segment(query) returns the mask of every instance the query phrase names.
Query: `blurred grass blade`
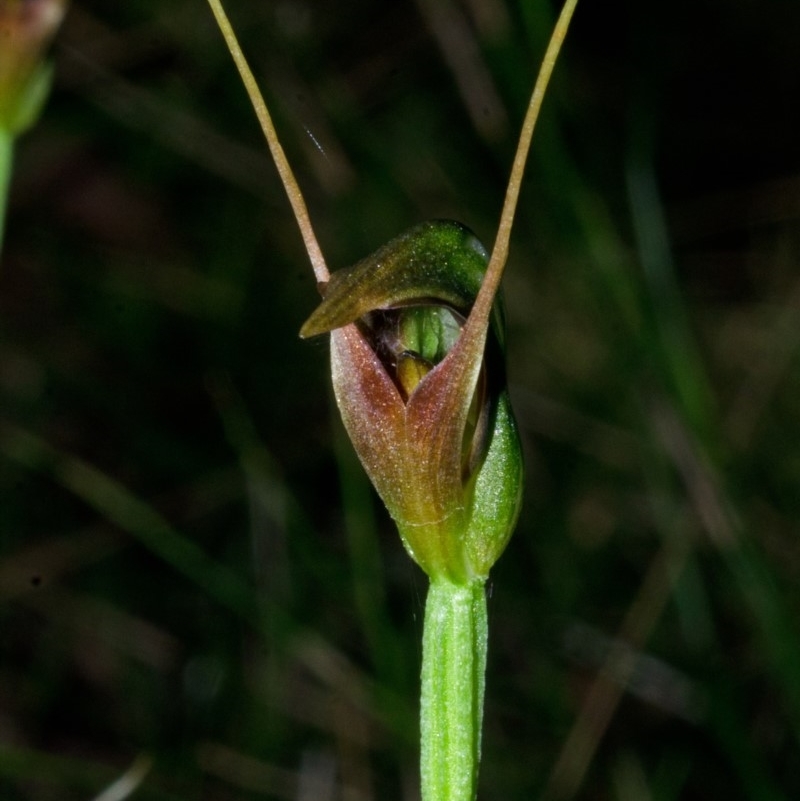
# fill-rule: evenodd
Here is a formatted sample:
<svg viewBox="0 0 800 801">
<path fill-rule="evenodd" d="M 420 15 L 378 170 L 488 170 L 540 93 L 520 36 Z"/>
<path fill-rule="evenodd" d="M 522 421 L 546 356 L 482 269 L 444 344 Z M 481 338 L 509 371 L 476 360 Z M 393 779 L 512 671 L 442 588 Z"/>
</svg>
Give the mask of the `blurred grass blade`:
<svg viewBox="0 0 800 801">
<path fill-rule="evenodd" d="M 0 265 L 2 261 L 3 244 L 8 204 L 8 195 L 10 187 L 13 163 L 14 137 L 0 126 Z"/>
<path fill-rule="evenodd" d="M 780 688 L 788 704 L 787 713 L 797 746 L 800 746 L 800 651 L 800 636 L 798 632 L 797 617 L 791 613 L 775 582 L 775 578 L 761 554 L 748 538 L 741 537 L 738 546 L 724 554 L 726 563 L 756 623 L 764 651 L 767 668 Z"/>
<path fill-rule="evenodd" d="M 91 793 L 96 793 L 99 787 L 112 785 L 119 774 L 118 770 L 97 761 L 72 757 L 59 756 L 32 749 L 10 747 L 0 743 L 0 778 L 23 781 L 29 788 L 32 781 L 53 792 L 45 797 L 60 798 L 85 798 Z M 136 792 L 136 801 L 181 801 L 184 796 L 140 784 Z M 3 798 L 31 798 L 31 795 L 8 795 L 4 793 Z M 131 768 L 136 767 L 144 757 L 139 757 Z M 9 785 L 4 782 L 0 787 L 5 791 Z M 75 794 L 68 793 L 68 788 L 75 789 Z"/>
<path fill-rule="evenodd" d="M 649 302 L 654 318 L 657 351 L 663 360 L 664 376 L 679 400 L 694 430 L 708 436 L 712 416 L 711 390 L 699 354 L 699 350 L 690 330 L 686 308 L 678 286 L 670 249 L 666 222 L 652 167 L 649 163 L 638 161 L 629 166 L 627 176 L 630 204 L 640 259 L 649 295 Z"/>
<path fill-rule="evenodd" d="M 701 362 L 675 276 L 664 215 L 651 168 L 640 163 L 629 170 L 628 183 L 641 260 L 650 294 L 655 328 L 662 358 L 662 377 L 674 393 L 676 408 L 661 402 L 653 403 L 653 429 L 683 480 L 688 494 L 710 540 L 720 551 L 740 592 L 756 623 L 772 674 L 790 705 L 794 736 L 800 744 L 800 641 L 794 618 L 778 592 L 773 576 L 743 525 L 741 516 L 726 493 L 722 471 L 715 463 L 718 433 L 713 421 L 710 383 Z"/>
<path fill-rule="evenodd" d="M 195 583 L 219 603 L 252 623 L 258 608 L 254 591 L 239 575 L 210 558 L 194 543 L 179 533 L 152 507 L 139 499 L 121 484 L 79 458 L 61 453 L 40 438 L 19 428 L 4 424 L 0 429 L 0 449 L 8 458 L 31 469 L 48 472 L 56 482 L 74 494 L 99 513 L 135 537 L 147 548 Z"/>
<path fill-rule="evenodd" d="M 138 790 L 153 767 L 153 759 L 148 755 L 139 755 L 133 763 L 121 776 L 95 797 L 92 801 L 124 801 Z"/>
<path fill-rule="evenodd" d="M 783 791 L 777 784 L 759 751 L 752 746 L 752 733 L 747 722 L 741 719 L 740 704 L 737 699 L 738 691 L 727 677 L 709 687 L 711 699 L 709 713 L 710 725 L 737 776 L 743 796 L 751 801 L 788 801 L 792 796 Z"/>
</svg>

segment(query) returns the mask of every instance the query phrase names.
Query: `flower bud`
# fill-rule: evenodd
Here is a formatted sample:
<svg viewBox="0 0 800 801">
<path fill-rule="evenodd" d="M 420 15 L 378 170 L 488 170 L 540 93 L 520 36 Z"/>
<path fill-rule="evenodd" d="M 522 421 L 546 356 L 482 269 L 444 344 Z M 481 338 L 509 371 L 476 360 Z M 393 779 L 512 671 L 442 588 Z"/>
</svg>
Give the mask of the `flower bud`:
<svg viewBox="0 0 800 801">
<path fill-rule="evenodd" d="M 67 0 L 0 0 L 0 128 L 15 137 L 35 122 L 47 94 L 50 82 L 50 70 L 43 60 L 45 50 L 64 16 Z"/>
<path fill-rule="evenodd" d="M 363 465 L 397 525 L 407 551 L 431 578 L 444 578 L 459 583 L 485 578 L 509 539 L 519 511 L 522 483 L 521 447 L 506 388 L 503 343 L 503 317 L 500 302 L 495 299 L 490 320 L 463 336 L 488 263 L 486 251 L 469 229 L 455 222 L 439 221 L 419 224 L 352 267 L 335 273 L 321 289 L 324 299 L 300 331 L 302 338 L 330 332 L 333 388 L 345 427 Z"/>
</svg>

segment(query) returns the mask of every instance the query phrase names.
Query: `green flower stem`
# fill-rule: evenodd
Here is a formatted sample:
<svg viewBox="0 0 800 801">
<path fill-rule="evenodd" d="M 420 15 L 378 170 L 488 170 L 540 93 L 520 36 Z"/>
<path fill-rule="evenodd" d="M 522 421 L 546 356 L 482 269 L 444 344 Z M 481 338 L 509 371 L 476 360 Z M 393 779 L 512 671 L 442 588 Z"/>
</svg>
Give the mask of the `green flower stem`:
<svg viewBox="0 0 800 801">
<path fill-rule="evenodd" d="M 2 254 L 4 233 L 11 176 L 13 157 L 13 150 L 14 138 L 12 134 L 4 129 L 0 127 L 0 257 Z"/>
<path fill-rule="evenodd" d="M 488 634 L 486 599 L 482 579 L 467 585 L 454 584 L 442 579 L 435 579 L 431 581 L 426 604 L 423 637 L 421 696 L 421 777 L 423 801 L 474 801 L 476 795 L 480 750 Z"/>
</svg>

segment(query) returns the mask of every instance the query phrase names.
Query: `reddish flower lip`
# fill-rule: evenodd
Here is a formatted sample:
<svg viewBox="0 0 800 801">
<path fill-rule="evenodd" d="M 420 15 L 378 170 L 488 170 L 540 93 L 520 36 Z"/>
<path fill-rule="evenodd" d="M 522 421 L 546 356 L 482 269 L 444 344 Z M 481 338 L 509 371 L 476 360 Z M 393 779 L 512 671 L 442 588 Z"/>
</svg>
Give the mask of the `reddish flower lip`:
<svg viewBox="0 0 800 801">
<path fill-rule="evenodd" d="M 460 577 L 469 570 L 456 550 L 453 533 L 461 528 L 466 507 L 461 459 L 463 428 L 451 412 L 452 404 L 442 392 L 442 383 L 447 383 L 447 359 L 435 367 L 421 381 L 406 403 L 391 377 L 355 324 L 349 324 L 331 334 L 332 377 L 336 397 L 346 429 L 367 473 L 397 524 L 405 544 L 412 556 L 427 572 L 452 573 Z"/>
</svg>

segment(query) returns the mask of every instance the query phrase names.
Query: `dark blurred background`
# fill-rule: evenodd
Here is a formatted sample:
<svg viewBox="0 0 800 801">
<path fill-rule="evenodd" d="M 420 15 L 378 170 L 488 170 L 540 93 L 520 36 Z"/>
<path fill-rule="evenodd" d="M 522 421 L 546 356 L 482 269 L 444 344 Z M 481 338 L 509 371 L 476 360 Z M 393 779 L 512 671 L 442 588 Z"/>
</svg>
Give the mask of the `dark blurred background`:
<svg viewBox="0 0 800 801">
<path fill-rule="evenodd" d="M 57 82 L 40 124 L 18 143 L 0 285 L 0 799 L 272 799 L 417 800 L 417 700 L 424 576 L 411 564 L 342 433 L 331 399 L 325 341 L 300 342 L 296 333 L 318 298 L 297 228 L 230 58 L 203 0 L 74 2 L 53 51 Z M 527 497 L 517 532 L 491 577 L 489 666 L 481 799 L 770 799 L 800 798 L 800 492 L 800 158 L 798 121 L 800 6 L 791 0 L 646 3 L 581 1 L 535 137 L 505 279 L 512 391 L 527 451 Z M 346 266 L 422 219 L 447 217 L 465 222 L 491 247 L 518 128 L 557 9 L 544 0 L 228 1 L 229 11 L 269 102 L 331 267 Z"/>
</svg>

